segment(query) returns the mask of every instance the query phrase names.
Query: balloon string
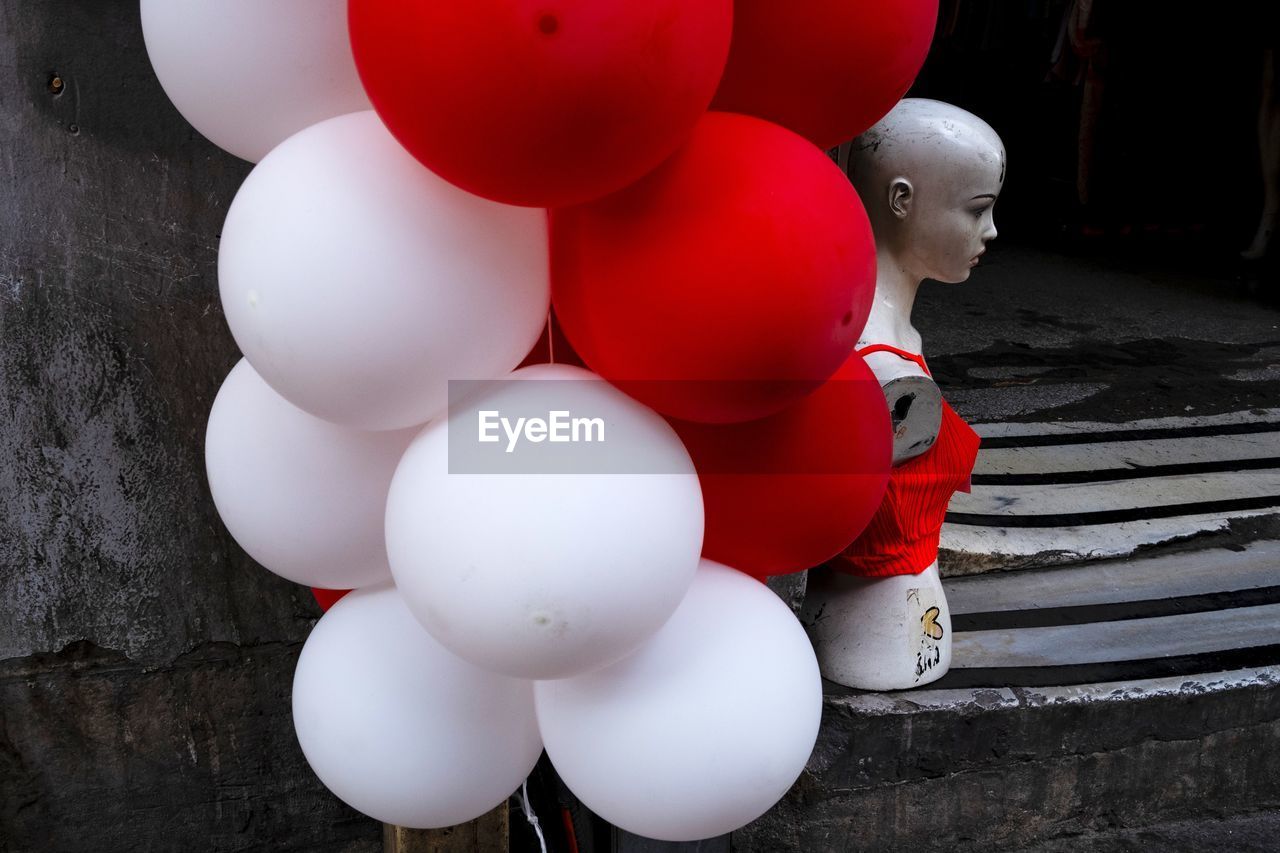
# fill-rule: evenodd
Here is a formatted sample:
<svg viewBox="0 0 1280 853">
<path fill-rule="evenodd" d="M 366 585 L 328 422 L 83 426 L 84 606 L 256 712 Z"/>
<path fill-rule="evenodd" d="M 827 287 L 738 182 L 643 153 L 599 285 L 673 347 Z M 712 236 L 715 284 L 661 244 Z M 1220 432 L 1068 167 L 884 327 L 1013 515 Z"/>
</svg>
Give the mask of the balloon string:
<svg viewBox="0 0 1280 853">
<path fill-rule="evenodd" d="M 547 323 L 548 339 L 548 353 L 549 363 L 554 364 L 554 328 L 552 311 L 549 307 Z"/>
<path fill-rule="evenodd" d="M 538 839 L 542 853 L 548 853 L 546 842 L 539 821 L 530 804 L 527 787 L 527 778 L 522 784 L 521 791 L 518 796 L 526 819 L 532 827 Z"/>
</svg>

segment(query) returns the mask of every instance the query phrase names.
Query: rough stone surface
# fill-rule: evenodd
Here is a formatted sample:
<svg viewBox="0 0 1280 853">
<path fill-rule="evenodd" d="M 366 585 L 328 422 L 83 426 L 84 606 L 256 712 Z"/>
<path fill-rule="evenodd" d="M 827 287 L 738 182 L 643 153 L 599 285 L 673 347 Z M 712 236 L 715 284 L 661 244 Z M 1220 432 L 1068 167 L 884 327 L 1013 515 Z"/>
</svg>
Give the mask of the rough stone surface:
<svg viewBox="0 0 1280 853">
<path fill-rule="evenodd" d="M 1138 828 L 1121 828 L 1068 836 L 1026 848 L 1025 853 L 1074 853 L 1083 850 L 1099 853 L 1114 851 L 1203 851 L 1228 850 L 1232 853 L 1273 853 L 1280 833 L 1280 812 L 1268 811 L 1217 820 L 1174 821 Z"/>
<path fill-rule="evenodd" d="M 0 657 L 28 656 L 85 639 L 145 663 L 164 663 L 200 643 L 303 639 L 313 614 L 294 589 L 257 569 L 230 541 L 209 500 L 203 466 L 203 428 L 216 390 L 238 355 L 221 315 L 216 286 L 216 243 L 225 211 L 249 166 L 201 141 L 167 101 L 146 60 L 135 3 L 4 2 L 0 10 L 0 85 L 6 93 L 0 135 L 5 191 L 0 216 L 0 387 L 5 427 L 0 433 L 0 560 L 7 569 L 0 576 Z M 55 73 L 65 82 L 61 94 L 53 95 L 48 83 Z"/>
<path fill-rule="evenodd" d="M 19 851 L 250 850 L 374 852 L 381 849 L 380 826 L 340 804 L 317 784 L 293 737 L 289 706 L 292 670 L 299 648 L 294 644 L 268 643 L 246 648 L 228 644 L 207 644 L 158 669 L 145 669 L 122 655 L 78 642 L 58 653 L 7 661 L 0 670 L 0 849 Z"/>
<path fill-rule="evenodd" d="M 168 102 L 148 65 L 136 1 L 0 0 L 0 459 L 0 806 L 0 850 L 375 849 L 379 829 L 325 793 L 298 753 L 288 711 L 293 659 L 318 613 L 309 593 L 263 571 L 235 546 L 219 522 L 207 492 L 203 461 L 203 428 L 217 387 L 238 357 L 219 307 L 215 269 L 218 236 L 227 207 L 250 167 L 199 138 Z"/>
<path fill-rule="evenodd" d="M 926 691 L 917 696 L 829 695 L 817 748 L 799 782 L 775 810 L 733 836 L 734 851 L 901 850 L 905 849 L 1014 850 L 1059 837 L 1194 818 L 1210 818 L 1280 806 L 1280 777 L 1273 770 L 1280 748 L 1280 691 L 1275 670 L 1233 684 L 1192 680 L 1155 690 L 1117 685 L 1111 693 L 1070 689 L 976 691 L 966 700 L 937 701 L 935 697 L 952 691 Z"/>
</svg>

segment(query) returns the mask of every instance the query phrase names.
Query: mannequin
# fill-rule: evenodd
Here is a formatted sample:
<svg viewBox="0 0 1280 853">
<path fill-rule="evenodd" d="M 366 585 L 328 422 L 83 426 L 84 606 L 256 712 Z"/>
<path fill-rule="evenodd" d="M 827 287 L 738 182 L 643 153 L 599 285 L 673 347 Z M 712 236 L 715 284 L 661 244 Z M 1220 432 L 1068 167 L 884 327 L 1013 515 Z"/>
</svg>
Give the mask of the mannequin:
<svg viewBox="0 0 1280 853">
<path fill-rule="evenodd" d="M 996 233 L 992 211 L 1005 179 L 1005 150 L 997 134 L 983 120 L 954 106 L 924 99 L 906 99 L 852 145 L 849 174 L 866 207 L 876 239 L 878 271 L 873 308 L 857 347 L 882 385 L 895 432 L 891 488 L 870 527 L 842 554 L 811 574 L 802 619 L 810 633 L 825 678 L 852 688 L 894 691 L 923 685 L 943 676 L 951 663 L 951 624 L 937 564 L 937 541 L 947 500 L 955 489 L 966 489 L 978 447 L 977 435 L 946 405 L 921 356 L 924 341 L 910 320 L 916 294 L 924 278 L 952 284 L 965 281 Z"/>
</svg>

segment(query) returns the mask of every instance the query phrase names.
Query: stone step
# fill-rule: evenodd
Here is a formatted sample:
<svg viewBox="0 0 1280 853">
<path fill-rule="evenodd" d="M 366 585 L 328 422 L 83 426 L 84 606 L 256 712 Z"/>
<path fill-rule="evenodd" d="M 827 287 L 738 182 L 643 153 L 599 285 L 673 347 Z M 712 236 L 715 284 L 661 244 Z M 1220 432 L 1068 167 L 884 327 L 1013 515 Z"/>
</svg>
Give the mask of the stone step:
<svg viewBox="0 0 1280 853">
<path fill-rule="evenodd" d="M 827 684 L 823 725 L 809 766 L 788 796 L 765 816 L 729 836 L 684 845 L 657 842 L 614 831 L 611 846 L 615 853 L 806 853 L 916 849 L 966 851 L 1061 849 L 1073 839 L 1139 835 L 1146 827 L 1280 809 L 1280 577 L 1280 540 L 1259 540 L 1248 544 L 944 580 L 954 631 L 954 668 L 941 680 L 921 690 L 871 694 Z"/>
<path fill-rule="evenodd" d="M 971 671 L 1075 666 L 1221 654 L 1240 650 L 1259 651 L 1274 643 L 1280 623 L 1280 603 L 1097 623 L 956 632 L 954 654 L 964 665 L 955 669 Z M 1003 672 L 989 677 L 995 684 L 1008 679 Z M 1269 594 L 1280 596 L 1280 587 L 1272 587 Z"/>
<path fill-rule="evenodd" d="M 1100 829 L 1219 817 L 1280 807 L 1280 668 L 1272 666 L 1212 674 L 1062 687 L 940 690 L 895 694 L 833 693 L 827 697 L 823 728 L 812 760 L 796 786 L 772 812 L 732 835 L 732 849 L 738 853 L 906 850 L 1011 851 Z"/>
<path fill-rule="evenodd" d="M 1056 685 L 1187 674 L 1280 662 L 1280 542 L 1262 541 L 1243 546 L 1215 547 L 1182 553 L 1005 574 L 948 579 L 944 584 L 952 611 L 954 638 L 952 670 L 934 686 L 951 687 Z"/>
<path fill-rule="evenodd" d="M 953 670 L 925 690 L 880 694 L 828 686 L 820 740 L 803 777 L 778 807 L 732 837 L 734 851 L 898 850 L 903 849 L 1012 850 L 1107 829 L 1253 812 L 1280 807 L 1280 606 L 1280 541 L 1258 541 L 1250 545 L 946 580 L 944 584 L 953 613 Z"/>
<path fill-rule="evenodd" d="M 1085 607 L 1127 601 L 1181 598 L 1273 586 L 1277 581 L 1280 564 L 1280 541 L 1264 540 L 1239 546 L 1211 548 L 1139 559 L 1123 559 L 1082 564 L 1067 571 L 1048 569 L 983 575 L 945 580 L 945 587 L 956 630 L 983 614 L 1014 611 L 1031 612 L 1072 607 Z"/>
<path fill-rule="evenodd" d="M 1105 433 L 1096 435 L 1100 441 L 1075 445 L 990 447 L 982 450 L 975 471 L 975 482 L 984 485 L 1031 485 L 1038 481 L 1093 482 L 1163 474 L 1170 468 L 1197 465 L 1205 467 L 1247 467 L 1253 465 L 1274 466 L 1280 457 L 1280 430 L 1261 433 L 1197 437 L 1193 439 L 1169 438 L 1144 441 L 1108 441 Z"/>
<path fill-rule="evenodd" d="M 1203 417 L 1173 417 L 1122 423 L 1085 422 L 975 425 L 983 440 L 970 493 L 958 493 L 952 500 L 942 535 L 942 570 L 946 576 L 1119 557 L 1146 547 L 1225 529 L 1233 519 L 1280 515 L 1280 409 L 1258 409 Z"/>
<path fill-rule="evenodd" d="M 1148 478 L 1120 479 L 1085 483 L 1053 482 L 1040 484 L 991 486 L 975 482 L 971 493 L 963 493 L 951 502 L 950 521 L 954 524 L 1042 527 L 1083 526 L 1095 523 L 1108 523 L 1108 519 L 1141 520 L 1145 518 L 1179 517 L 1207 506 L 1239 505 L 1248 510 L 1280 505 L 1280 460 L 1266 460 L 1272 467 L 1261 470 L 1231 470 L 1211 473 L 1177 474 Z"/>
</svg>

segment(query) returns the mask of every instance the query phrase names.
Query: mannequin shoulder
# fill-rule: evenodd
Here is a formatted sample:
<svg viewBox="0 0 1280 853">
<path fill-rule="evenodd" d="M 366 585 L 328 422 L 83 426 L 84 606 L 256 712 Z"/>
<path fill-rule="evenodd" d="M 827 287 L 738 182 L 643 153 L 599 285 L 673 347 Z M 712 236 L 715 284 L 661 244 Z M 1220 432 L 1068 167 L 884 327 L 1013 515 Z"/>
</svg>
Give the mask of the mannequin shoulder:
<svg viewBox="0 0 1280 853">
<path fill-rule="evenodd" d="M 942 397 L 938 386 L 926 376 L 900 376 L 881 385 L 890 414 L 894 434 L 893 449 L 893 464 L 898 465 L 925 452 L 932 447 L 938 436 L 942 415 Z"/>
<path fill-rule="evenodd" d="M 942 412 L 942 397 L 938 387 L 918 363 L 891 352 L 868 353 L 863 359 L 881 385 L 890 414 L 894 433 L 893 464 L 898 465 L 927 451 L 935 442 L 940 428 Z"/>
<path fill-rule="evenodd" d="M 913 376 L 929 379 L 928 375 L 918 363 L 892 352 L 884 351 L 877 351 L 863 356 L 863 360 L 882 385 L 899 378 Z"/>
</svg>

